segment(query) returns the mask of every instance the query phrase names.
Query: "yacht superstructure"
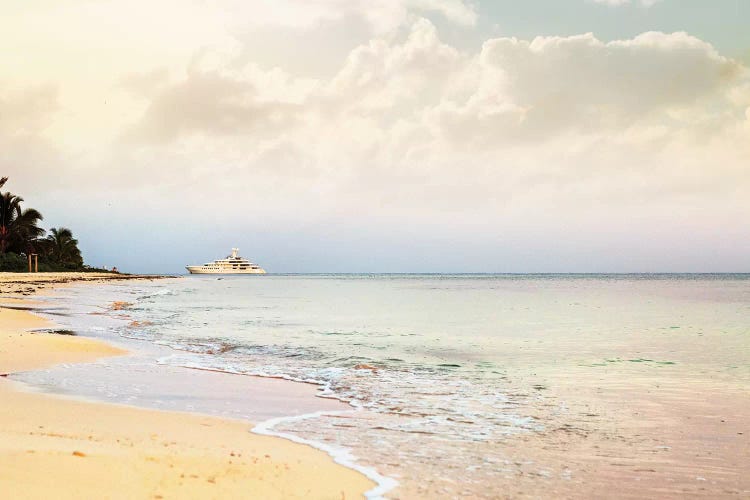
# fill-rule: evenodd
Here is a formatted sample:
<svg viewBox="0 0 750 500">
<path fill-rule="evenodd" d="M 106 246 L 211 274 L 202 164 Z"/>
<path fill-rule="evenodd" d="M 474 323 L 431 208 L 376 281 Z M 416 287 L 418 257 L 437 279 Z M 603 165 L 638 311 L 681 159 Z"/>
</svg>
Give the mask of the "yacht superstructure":
<svg viewBox="0 0 750 500">
<path fill-rule="evenodd" d="M 185 267 L 192 274 L 265 274 L 266 272 L 263 268 L 238 255 L 239 249 L 234 247 L 231 254 L 225 258 L 216 260 L 212 262 L 201 265 L 191 265 Z"/>
</svg>

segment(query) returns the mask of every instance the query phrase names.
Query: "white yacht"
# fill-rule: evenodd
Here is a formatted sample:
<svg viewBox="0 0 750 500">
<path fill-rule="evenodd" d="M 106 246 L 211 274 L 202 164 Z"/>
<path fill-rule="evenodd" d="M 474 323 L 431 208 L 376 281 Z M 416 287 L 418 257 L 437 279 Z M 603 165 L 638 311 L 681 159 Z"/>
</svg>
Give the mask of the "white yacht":
<svg viewBox="0 0 750 500">
<path fill-rule="evenodd" d="M 238 255 L 239 249 L 234 247 L 231 254 L 225 258 L 216 260 L 211 263 L 207 263 L 202 265 L 191 265 L 185 267 L 192 274 L 264 274 L 267 272 L 259 266 Z"/>
</svg>

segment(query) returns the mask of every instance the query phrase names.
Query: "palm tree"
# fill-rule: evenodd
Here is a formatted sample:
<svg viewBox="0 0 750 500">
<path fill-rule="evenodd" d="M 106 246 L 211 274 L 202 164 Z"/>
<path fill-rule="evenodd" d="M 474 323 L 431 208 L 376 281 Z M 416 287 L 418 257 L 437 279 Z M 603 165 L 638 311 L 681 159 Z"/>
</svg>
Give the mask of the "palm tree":
<svg viewBox="0 0 750 500">
<path fill-rule="evenodd" d="M 35 241 L 46 232 L 36 225 L 43 219 L 41 213 L 34 209 L 22 210 L 21 205 L 24 199 L 9 192 L 0 193 L 0 253 L 10 252 L 21 253 L 33 251 Z"/>
<path fill-rule="evenodd" d="M 74 238 L 71 230 L 67 228 L 62 227 L 60 228 L 51 228 L 50 233 L 46 239 L 47 250 L 52 261 L 69 267 L 73 267 L 77 268 L 83 266 L 83 260 L 78 246 L 78 240 Z"/>
</svg>

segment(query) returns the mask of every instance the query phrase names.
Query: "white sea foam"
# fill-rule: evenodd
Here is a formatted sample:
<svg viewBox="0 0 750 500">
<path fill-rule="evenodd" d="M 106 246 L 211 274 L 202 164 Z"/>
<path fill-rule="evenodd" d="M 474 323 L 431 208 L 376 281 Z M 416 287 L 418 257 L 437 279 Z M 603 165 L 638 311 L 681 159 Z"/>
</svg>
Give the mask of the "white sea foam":
<svg viewBox="0 0 750 500">
<path fill-rule="evenodd" d="M 325 452 L 331 456 L 336 463 L 359 472 L 376 483 L 376 487 L 364 493 L 368 499 L 375 500 L 384 499 L 386 493 L 398 485 L 396 480 L 378 473 L 374 468 L 364 466 L 358 463 L 356 458 L 349 450 L 332 446 L 287 433 L 274 431 L 274 427 L 279 424 L 297 422 L 316 418 L 354 413 L 359 410 L 351 410 L 335 412 L 318 412 L 295 416 L 281 417 L 267 420 L 255 426 L 251 431 L 255 434 L 279 437 L 301 444 L 307 445 Z"/>
<path fill-rule="evenodd" d="M 303 438 L 293 434 L 274 431 L 275 426 L 284 423 L 292 423 L 327 416 L 332 416 L 350 414 L 362 410 L 357 404 L 351 404 L 355 409 L 346 411 L 328 412 L 317 412 L 300 415 L 279 417 L 267 420 L 256 425 L 251 431 L 258 434 L 278 437 L 318 449 L 330 455 L 336 463 L 361 473 L 376 483 L 376 487 L 366 492 L 365 497 L 374 500 L 383 499 L 385 494 L 398 484 L 396 480 L 378 473 L 375 469 L 358 463 L 356 457 L 352 455 L 351 451 L 344 448 L 331 446 L 317 441 Z M 230 367 L 222 367 L 221 372 L 273 378 L 279 378 L 291 381 L 317 384 L 321 386 L 318 397 L 338 399 L 331 389 L 329 383 L 317 380 L 305 379 L 299 379 L 282 374 L 278 375 L 259 372 L 251 373 L 244 373 Z M 178 356 L 171 355 L 157 359 L 158 364 L 175 365 L 193 369 L 206 370 L 206 367 L 191 362 L 177 362 Z"/>
<path fill-rule="evenodd" d="M 176 295 L 178 293 L 174 290 L 166 288 L 162 288 L 154 291 L 150 291 L 147 293 L 138 297 L 138 300 L 148 299 L 150 298 L 164 296 Z"/>
</svg>

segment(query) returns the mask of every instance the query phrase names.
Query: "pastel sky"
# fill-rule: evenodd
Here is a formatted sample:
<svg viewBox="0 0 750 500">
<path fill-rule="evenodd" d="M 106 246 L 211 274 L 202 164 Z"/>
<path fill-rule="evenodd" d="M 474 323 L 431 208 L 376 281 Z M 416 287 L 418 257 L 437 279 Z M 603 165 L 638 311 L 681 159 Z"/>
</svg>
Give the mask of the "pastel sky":
<svg viewBox="0 0 750 500">
<path fill-rule="evenodd" d="M 11 177 L 7 187 L 45 215 L 44 227 L 69 226 L 79 238 L 86 262 L 137 272 L 183 272 L 183 266 L 225 256 L 233 245 L 272 272 L 567 272 L 750 271 L 750 2 L 743 0 L 362 0 L 66 0 L 4 1 L 0 21 L 0 174 Z"/>
</svg>

